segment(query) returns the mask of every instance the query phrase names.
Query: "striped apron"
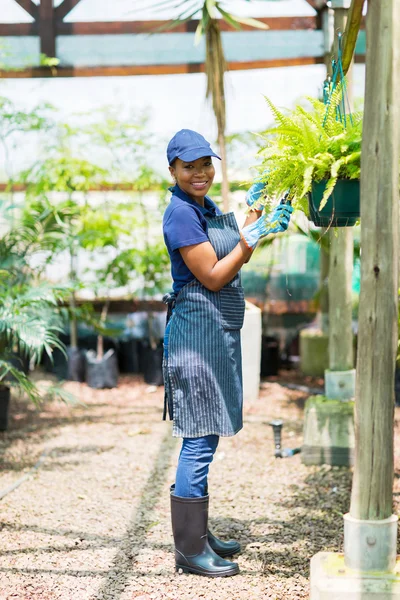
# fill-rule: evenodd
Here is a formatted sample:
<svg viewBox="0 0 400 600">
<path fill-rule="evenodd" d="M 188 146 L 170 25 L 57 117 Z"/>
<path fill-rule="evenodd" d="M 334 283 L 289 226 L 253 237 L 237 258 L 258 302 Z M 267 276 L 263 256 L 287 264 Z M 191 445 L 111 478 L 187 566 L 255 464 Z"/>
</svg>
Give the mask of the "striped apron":
<svg viewBox="0 0 400 600">
<path fill-rule="evenodd" d="M 243 324 L 245 307 L 244 294 L 238 274 L 218 292 L 209 291 L 196 279 L 183 287 L 173 301 L 174 307 L 165 332 L 163 366 L 166 402 L 170 417 L 173 421 L 173 437 L 200 437 L 208 435 L 232 436 L 242 428 L 242 407 L 243 403 L 240 331 Z M 241 239 L 234 213 L 207 218 L 209 239 L 219 260 L 231 252 Z"/>
</svg>

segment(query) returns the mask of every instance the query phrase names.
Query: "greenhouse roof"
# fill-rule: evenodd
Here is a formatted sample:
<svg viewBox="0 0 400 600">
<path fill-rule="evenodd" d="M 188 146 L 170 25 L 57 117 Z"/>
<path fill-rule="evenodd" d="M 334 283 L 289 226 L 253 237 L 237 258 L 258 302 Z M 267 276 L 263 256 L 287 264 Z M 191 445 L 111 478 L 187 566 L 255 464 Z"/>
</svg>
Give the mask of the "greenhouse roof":
<svg viewBox="0 0 400 600">
<path fill-rule="evenodd" d="M 163 8 L 160 0 L 137 0 L 133 8 L 132 0 L 116 0 L 112 3 L 107 0 L 56 0 L 53 7 L 52 0 L 42 0 L 40 5 L 32 0 L 1 0 L 4 4 L 0 26 L 0 48 L 3 54 L 2 61 L 4 67 L 0 75 L 5 77 L 94 76 L 103 75 L 144 75 L 200 72 L 204 70 L 205 50 L 204 38 L 198 44 L 194 44 L 194 35 L 197 25 L 196 14 L 189 20 L 172 29 L 166 26 L 183 11 Z M 256 29 L 244 24 L 239 32 L 220 19 L 225 54 L 229 70 L 238 70 L 323 63 L 329 48 L 324 35 L 320 14 L 310 6 L 325 5 L 324 0 L 222 0 L 222 4 L 233 15 L 257 18 L 268 26 L 267 30 Z M 356 51 L 358 58 L 365 53 L 365 34 L 361 32 Z M 43 67 L 43 55 L 57 58 L 49 65 Z M 174 5 L 170 0 L 164 0 L 165 7 Z"/>
</svg>

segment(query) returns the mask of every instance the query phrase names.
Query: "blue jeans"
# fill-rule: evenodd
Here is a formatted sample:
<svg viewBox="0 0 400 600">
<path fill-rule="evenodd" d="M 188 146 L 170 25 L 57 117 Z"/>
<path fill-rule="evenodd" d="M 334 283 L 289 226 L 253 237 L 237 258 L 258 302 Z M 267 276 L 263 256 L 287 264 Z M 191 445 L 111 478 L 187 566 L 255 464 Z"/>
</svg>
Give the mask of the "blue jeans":
<svg viewBox="0 0 400 600">
<path fill-rule="evenodd" d="M 174 495 L 182 497 L 204 497 L 207 483 L 208 470 L 219 442 L 219 436 L 215 435 L 209 435 L 204 437 L 194 438 L 184 438 L 181 451 L 179 457 L 175 485 L 175 490 Z"/>
</svg>

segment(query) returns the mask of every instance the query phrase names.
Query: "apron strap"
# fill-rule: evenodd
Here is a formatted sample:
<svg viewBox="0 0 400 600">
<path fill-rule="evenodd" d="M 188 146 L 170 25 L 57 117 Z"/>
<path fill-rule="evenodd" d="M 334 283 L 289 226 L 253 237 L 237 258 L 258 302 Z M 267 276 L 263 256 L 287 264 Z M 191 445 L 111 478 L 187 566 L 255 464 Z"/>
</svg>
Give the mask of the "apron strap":
<svg viewBox="0 0 400 600">
<path fill-rule="evenodd" d="M 167 306 L 166 327 L 167 327 L 175 307 L 177 297 L 175 293 L 171 292 L 164 295 L 162 300 Z M 166 421 L 167 409 L 171 420 L 173 418 L 169 409 L 168 400 L 167 390 L 167 386 L 165 385 L 164 399 L 163 416 L 163 421 Z"/>
<path fill-rule="evenodd" d="M 162 301 L 167 305 L 167 309 L 166 324 L 167 326 L 172 314 L 173 310 L 175 307 L 177 295 L 173 292 L 169 293 L 168 293 L 163 296 Z"/>
</svg>

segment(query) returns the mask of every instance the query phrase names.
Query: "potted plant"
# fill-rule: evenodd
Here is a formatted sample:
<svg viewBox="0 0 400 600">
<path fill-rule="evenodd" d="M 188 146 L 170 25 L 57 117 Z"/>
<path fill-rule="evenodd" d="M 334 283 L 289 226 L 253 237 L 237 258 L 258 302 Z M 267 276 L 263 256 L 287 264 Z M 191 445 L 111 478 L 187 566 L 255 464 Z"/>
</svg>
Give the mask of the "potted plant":
<svg viewBox="0 0 400 600">
<path fill-rule="evenodd" d="M 101 301 L 103 305 L 100 315 L 97 319 L 92 315 L 91 324 L 97 335 L 96 349 L 90 349 L 85 352 L 85 380 L 89 387 L 100 389 L 118 387 L 118 364 L 117 355 L 114 348 L 105 349 L 104 337 L 118 335 L 122 331 L 107 326 L 107 320 L 113 289 L 127 285 L 134 268 L 136 251 L 129 249 L 121 249 L 121 245 L 132 237 L 136 221 L 133 212 L 135 207 L 128 203 L 112 202 L 108 204 L 107 200 L 101 204 L 97 204 L 95 208 L 88 208 L 82 221 L 81 238 L 81 244 L 86 252 L 89 266 L 84 273 L 91 279 L 90 286 L 96 297 L 97 302 Z"/>
<path fill-rule="evenodd" d="M 60 303 L 68 292 L 65 288 L 40 281 L 42 266 L 37 262 L 35 269 L 31 268 L 31 260 L 39 254 L 42 258 L 53 244 L 56 228 L 48 222 L 48 214 L 37 214 L 38 219 L 24 219 L 23 212 L 16 215 L 16 206 L 12 205 L 13 219 L 8 218 L 10 214 L 9 205 L 0 202 L 0 220 L 2 224 L 2 236 L 0 240 L 0 430 L 7 430 L 9 401 L 11 388 L 15 387 L 26 394 L 37 405 L 41 400 L 41 392 L 29 378 L 29 364 L 33 367 L 38 364 L 44 351 L 51 357 L 54 347 L 65 353 L 65 349 L 58 336 L 62 328 L 62 319 L 59 309 Z M 56 386 L 51 392 L 64 400 L 69 396 Z"/>
<path fill-rule="evenodd" d="M 52 256 L 65 252 L 68 258 L 70 287 L 71 291 L 69 299 L 69 319 L 70 341 L 67 351 L 68 360 L 66 378 L 75 381 L 84 381 L 84 356 L 78 345 L 76 290 L 79 286 L 77 271 L 78 256 L 82 246 L 82 222 L 88 209 L 86 197 L 91 188 L 102 185 L 105 181 L 107 174 L 106 170 L 72 152 L 73 140 L 78 133 L 68 126 L 59 126 L 57 139 L 49 145 L 45 158 L 36 162 L 33 166 L 21 174 L 20 179 L 26 186 L 26 197 L 29 210 L 46 209 L 53 220 L 59 225 L 60 235 L 56 238 Z"/>
<path fill-rule="evenodd" d="M 359 186 L 360 174 L 362 123 L 362 113 L 354 113 L 344 118 L 338 118 L 338 112 L 342 105 L 342 96 L 341 85 L 332 94 L 328 104 L 312 98 L 307 98 L 313 110 L 307 110 L 300 104 L 290 111 L 283 113 L 267 98 L 267 101 L 277 125 L 261 135 L 266 142 L 259 152 L 262 158 L 263 176 L 267 183 L 269 197 L 281 197 L 287 194 L 287 199 L 292 201 L 294 207 L 302 210 L 315 225 L 322 227 L 336 226 L 340 227 L 354 225 L 359 217 L 360 190 Z"/>
</svg>

